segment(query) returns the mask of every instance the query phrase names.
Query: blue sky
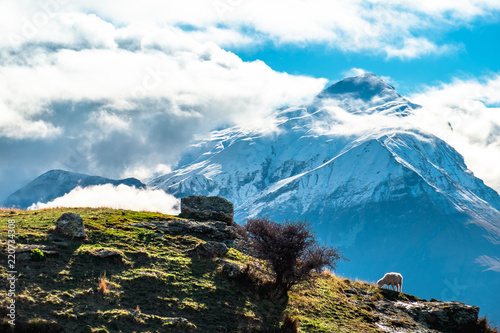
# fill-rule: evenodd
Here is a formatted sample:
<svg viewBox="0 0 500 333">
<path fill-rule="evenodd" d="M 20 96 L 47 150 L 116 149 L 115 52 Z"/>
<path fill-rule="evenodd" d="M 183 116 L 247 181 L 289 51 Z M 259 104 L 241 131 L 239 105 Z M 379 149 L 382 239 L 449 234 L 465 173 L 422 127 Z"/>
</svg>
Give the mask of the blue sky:
<svg viewBox="0 0 500 333">
<path fill-rule="evenodd" d="M 245 0 L 127 1 L 10 0 L 0 2 L 0 194 L 0 200 L 38 175 L 55 168 L 113 178 L 136 177 L 142 180 L 167 172 L 173 168 L 194 137 L 224 126 L 234 125 L 256 129 L 264 125 L 275 109 L 284 104 L 300 104 L 311 98 L 328 84 L 349 76 L 368 71 L 383 77 L 401 93 L 424 106 L 415 125 L 441 137 L 463 154 L 469 167 L 492 187 L 500 190 L 500 111 L 500 71 L 498 57 L 500 49 L 500 3 L 496 0 L 361 0 L 343 1 L 321 0 Z M 447 132 L 449 122 L 453 123 L 454 135 Z"/>
<path fill-rule="evenodd" d="M 297 75 L 308 75 L 316 77 L 324 77 L 333 82 L 340 80 L 354 67 L 363 69 L 381 76 L 389 76 L 399 92 L 406 95 L 414 93 L 427 86 L 444 82 L 449 82 L 457 78 L 467 79 L 474 78 L 480 78 L 500 72 L 500 63 L 498 56 L 500 52 L 500 22 L 495 19 L 490 19 L 484 22 L 479 18 L 466 26 L 460 26 L 443 33 L 439 38 L 440 43 L 456 45 L 456 51 L 440 54 L 431 54 L 414 58 L 389 58 L 383 55 L 366 52 L 346 52 L 321 44 L 304 46 L 290 45 L 275 45 L 270 42 L 255 48 L 238 48 L 230 49 L 244 60 L 249 61 L 258 59 L 263 61 L 275 70 Z"/>
</svg>

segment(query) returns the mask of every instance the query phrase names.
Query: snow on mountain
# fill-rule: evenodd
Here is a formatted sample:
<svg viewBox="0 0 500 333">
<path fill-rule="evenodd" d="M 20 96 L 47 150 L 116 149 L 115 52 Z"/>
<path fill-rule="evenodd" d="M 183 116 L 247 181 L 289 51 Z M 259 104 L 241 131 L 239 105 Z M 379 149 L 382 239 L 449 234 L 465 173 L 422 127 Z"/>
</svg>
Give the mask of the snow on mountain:
<svg viewBox="0 0 500 333">
<path fill-rule="evenodd" d="M 111 184 L 116 186 L 122 184 L 139 188 L 144 188 L 145 184 L 134 178 L 130 178 L 119 180 L 114 180 L 97 176 L 92 176 L 60 170 L 50 170 L 35 179 L 25 186 L 8 196 L 0 205 L 3 207 L 18 207 L 25 209 L 36 203 L 47 203 L 70 192 L 77 187 L 83 188 L 95 185 Z"/>
<path fill-rule="evenodd" d="M 421 108 L 420 106 L 412 103 L 402 96 L 391 86 L 372 73 L 366 73 L 359 76 L 347 78 L 332 85 L 320 93 L 317 97 L 319 100 L 332 99 L 339 101 L 344 108 L 355 114 L 370 114 L 379 113 L 385 115 L 389 115 L 408 116 L 413 110 Z"/>
<path fill-rule="evenodd" d="M 340 246 L 350 261 L 339 266 L 339 274 L 375 281 L 388 271 L 400 271 L 405 277 L 405 290 L 424 297 L 439 295 L 444 299 L 456 299 L 479 304 L 494 319 L 500 319 L 500 304 L 490 296 L 500 294 L 500 277 L 497 271 L 480 266 L 481 258 L 497 258 L 500 252 L 500 196 L 469 171 L 461 155 L 445 142 L 421 129 L 384 126 L 348 133 L 326 130 L 340 120 L 328 105 L 342 109 L 354 116 L 377 115 L 404 119 L 421 108 L 401 96 L 389 85 L 371 73 L 357 77 L 345 79 L 324 90 L 310 105 L 278 110 L 274 116 L 276 131 L 266 134 L 235 127 L 213 132 L 208 138 L 196 142 L 177 169 L 150 182 L 149 186 L 162 189 L 178 197 L 195 194 L 224 196 L 235 204 L 235 220 L 241 223 L 250 217 L 266 215 L 275 220 L 305 219 L 312 223 L 320 239 L 334 246 Z"/>
</svg>

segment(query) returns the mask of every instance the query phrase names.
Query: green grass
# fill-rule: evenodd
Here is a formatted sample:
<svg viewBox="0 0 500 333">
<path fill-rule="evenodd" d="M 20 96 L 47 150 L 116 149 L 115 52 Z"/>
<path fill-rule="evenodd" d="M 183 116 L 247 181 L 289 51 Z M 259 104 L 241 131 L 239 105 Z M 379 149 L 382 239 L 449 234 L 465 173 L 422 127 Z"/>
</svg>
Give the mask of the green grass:
<svg viewBox="0 0 500 333">
<path fill-rule="evenodd" d="M 378 332 L 373 323 L 375 319 L 369 306 L 359 307 L 350 303 L 343 291 L 354 286 L 361 288 L 377 290 L 371 285 L 339 279 L 331 274 L 321 274 L 314 283 L 296 286 L 290 293 L 289 298 L 272 297 L 265 287 L 245 285 L 225 279 L 220 272 L 221 268 L 217 259 L 190 257 L 185 252 L 204 240 L 191 235 L 175 235 L 165 234 L 160 238 L 132 225 L 137 222 L 167 220 L 173 217 L 157 213 L 105 209 L 78 208 L 74 209 L 54 209 L 34 211 L 0 210 L 0 235 L 7 235 L 7 220 L 16 220 L 16 243 L 52 245 L 47 232 L 54 230 L 55 222 L 62 213 L 69 211 L 81 214 L 87 231 L 87 238 L 82 241 L 68 241 L 68 246 L 59 249 L 60 255 L 40 262 L 31 261 L 17 262 L 16 307 L 17 321 L 30 321 L 57 322 L 69 332 L 188 332 L 196 329 L 200 332 L 243 332 L 252 327 L 266 327 L 280 323 L 285 312 L 298 319 L 302 332 Z M 244 265 L 256 260 L 232 248 L 225 259 Z M 118 251 L 118 257 L 106 259 L 97 257 L 95 253 L 104 248 Z M 2 259 L 0 278 L 7 279 L 7 263 Z M 0 299 L 6 299 L 7 290 L 0 290 Z M 5 318 L 5 304 L 4 300 L 0 314 Z M 188 320 L 174 320 L 179 316 Z"/>
</svg>

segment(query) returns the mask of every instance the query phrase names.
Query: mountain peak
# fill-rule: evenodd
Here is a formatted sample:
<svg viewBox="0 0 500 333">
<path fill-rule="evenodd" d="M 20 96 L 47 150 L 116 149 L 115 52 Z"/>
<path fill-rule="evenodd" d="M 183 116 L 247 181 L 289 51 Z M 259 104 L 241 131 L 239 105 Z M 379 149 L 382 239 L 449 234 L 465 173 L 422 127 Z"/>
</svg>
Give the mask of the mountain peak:
<svg viewBox="0 0 500 333">
<path fill-rule="evenodd" d="M 378 95 L 390 93 L 393 97 L 397 98 L 401 97 L 392 86 L 385 82 L 383 79 L 372 73 L 365 73 L 358 76 L 348 77 L 328 87 L 320 93 L 320 97 L 325 98 L 330 98 L 341 99 L 347 97 L 355 99 L 360 99 L 364 101 L 369 101 Z"/>
<path fill-rule="evenodd" d="M 359 114 L 368 114 L 379 113 L 388 115 L 405 116 L 409 115 L 412 111 L 421 107 L 420 105 L 414 104 L 399 94 L 394 87 L 387 83 L 380 77 L 372 73 L 364 73 L 358 76 L 349 77 L 335 83 L 322 91 L 317 97 L 320 100 L 326 100 L 333 99 L 341 102 L 341 106 L 352 113 Z"/>
</svg>

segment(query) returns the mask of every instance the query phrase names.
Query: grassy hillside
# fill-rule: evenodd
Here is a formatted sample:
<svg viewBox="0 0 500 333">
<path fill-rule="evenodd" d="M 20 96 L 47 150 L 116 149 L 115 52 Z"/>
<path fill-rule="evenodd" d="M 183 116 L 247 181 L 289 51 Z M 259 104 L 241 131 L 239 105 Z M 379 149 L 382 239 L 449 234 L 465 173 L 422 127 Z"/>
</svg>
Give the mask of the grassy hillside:
<svg viewBox="0 0 500 333">
<path fill-rule="evenodd" d="M 55 333 L 60 326 L 67 332 L 190 332 L 264 332 L 267 327 L 278 327 L 286 314 L 297 320 L 303 332 L 380 332 L 374 323 L 379 319 L 373 312 L 373 303 L 384 297 L 378 288 L 365 283 L 340 279 L 329 273 L 320 274 L 314 283 L 296 286 L 287 298 L 273 296 L 269 289 L 249 282 L 244 283 L 230 280 L 221 273 L 221 260 L 192 256 L 186 252 L 205 240 L 203 236 L 170 234 L 150 231 L 134 226 L 137 222 L 169 220 L 173 217 L 155 213 L 105 209 L 53 209 L 34 211 L 0 210 L 0 233 L 4 248 L 9 220 L 16 220 L 16 241 L 18 245 L 32 244 L 56 247 L 56 253 L 48 253 L 45 261 L 35 262 L 17 253 L 16 324 L 50 328 Z M 54 243 L 49 236 L 58 217 L 67 210 L 82 215 L 87 232 L 86 240 Z M 256 260 L 232 248 L 224 260 L 245 265 Z M 370 297 L 362 302 L 348 290 L 364 290 L 369 292 Z M 6 256 L 2 256 L 0 278 L 5 281 L 8 277 Z M 3 302 L 0 315 L 5 318 L 7 288 L 1 288 L 0 297 Z M 116 255 L 106 258 L 100 258 L 103 249 L 116 250 Z M 10 331 L 5 319 L 1 330 Z"/>
</svg>

